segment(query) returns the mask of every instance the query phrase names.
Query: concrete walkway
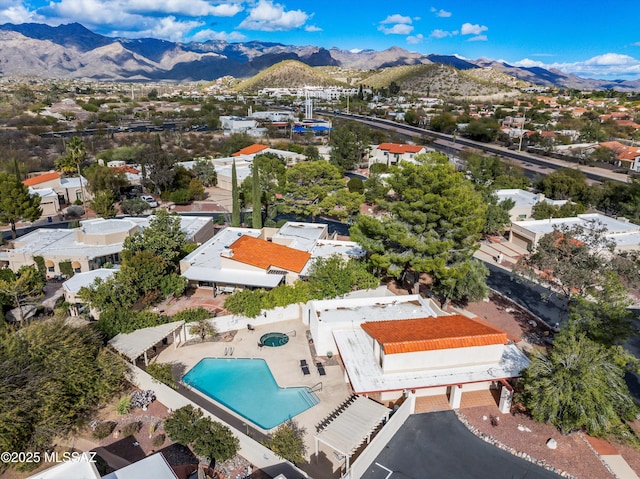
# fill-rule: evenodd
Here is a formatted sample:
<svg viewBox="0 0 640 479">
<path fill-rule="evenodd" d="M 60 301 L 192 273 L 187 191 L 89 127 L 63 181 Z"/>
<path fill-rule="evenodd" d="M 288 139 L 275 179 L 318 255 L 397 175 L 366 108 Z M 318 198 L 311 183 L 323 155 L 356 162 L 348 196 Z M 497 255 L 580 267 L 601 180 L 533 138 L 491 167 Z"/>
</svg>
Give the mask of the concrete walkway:
<svg viewBox="0 0 640 479">
<path fill-rule="evenodd" d="M 618 479 L 639 479 L 637 474 L 629 465 L 612 444 L 605 440 L 584 435 L 585 440 L 589 443 L 592 448 Z"/>
</svg>

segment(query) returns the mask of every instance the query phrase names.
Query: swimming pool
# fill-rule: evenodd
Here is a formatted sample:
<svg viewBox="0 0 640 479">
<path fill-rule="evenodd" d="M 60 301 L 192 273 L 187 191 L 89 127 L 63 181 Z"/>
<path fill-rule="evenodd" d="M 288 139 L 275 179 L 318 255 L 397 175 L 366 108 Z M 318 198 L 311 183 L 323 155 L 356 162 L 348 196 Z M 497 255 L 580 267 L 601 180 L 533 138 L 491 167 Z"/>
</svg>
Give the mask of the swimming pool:
<svg viewBox="0 0 640 479">
<path fill-rule="evenodd" d="M 283 333 L 277 332 L 270 332 L 261 336 L 260 343 L 265 346 L 272 347 L 279 347 L 284 345 L 288 343 L 289 339 L 288 335 Z"/>
<path fill-rule="evenodd" d="M 226 358 L 205 358 L 200 361 L 182 378 L 183 382 L 227 407 L 249 421 L 266 430 L 271 429 L 312 407 L 320 401 L 308 387 L 279 388 L 265 360 L 261 359 Z"/>
</svg>

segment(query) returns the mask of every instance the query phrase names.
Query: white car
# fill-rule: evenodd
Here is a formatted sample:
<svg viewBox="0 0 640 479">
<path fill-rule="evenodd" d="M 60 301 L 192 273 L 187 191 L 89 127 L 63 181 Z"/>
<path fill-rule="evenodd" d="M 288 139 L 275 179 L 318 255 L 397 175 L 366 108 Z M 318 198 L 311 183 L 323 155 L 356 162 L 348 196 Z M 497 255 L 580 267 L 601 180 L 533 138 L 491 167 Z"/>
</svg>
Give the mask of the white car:
<svg viewBox="0 0 640 479">
<path fill-rule="evenodd" d="M 158 204 L 154 197 L 149 195 L 143 195 L 139 197 L 141 199 L 147 203 L 151 208 L 155 208 L 158 207 Z"/>
</svg>

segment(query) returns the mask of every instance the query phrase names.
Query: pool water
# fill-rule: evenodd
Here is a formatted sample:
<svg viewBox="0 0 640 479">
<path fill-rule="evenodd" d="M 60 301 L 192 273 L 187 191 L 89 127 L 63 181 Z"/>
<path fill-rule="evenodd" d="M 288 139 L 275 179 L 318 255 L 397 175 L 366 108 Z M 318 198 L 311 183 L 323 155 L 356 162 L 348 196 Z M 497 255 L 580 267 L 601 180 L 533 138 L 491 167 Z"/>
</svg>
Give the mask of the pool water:
<svg viewBox="0 0 640 479">
<path fill-rule="evenodd" d="M 288 343 L 289 339 L 288 335 L 283 333 L 275 332 L 270 332 L 261 336 L 260 343 L 266 346 L 273 347 L 277 347 L 282 346 Z"/>
<path fill-rule="evenodd" d="M 312 407 L 320 401 L 308 387 L 279 388 L 266 362 L 262 359 L 224 358 L 204 358 L 199 362 L 182 378 L 183 382 L 227 407 L 249 421 L 266 430 L 271 429 Z"/>
</svg>

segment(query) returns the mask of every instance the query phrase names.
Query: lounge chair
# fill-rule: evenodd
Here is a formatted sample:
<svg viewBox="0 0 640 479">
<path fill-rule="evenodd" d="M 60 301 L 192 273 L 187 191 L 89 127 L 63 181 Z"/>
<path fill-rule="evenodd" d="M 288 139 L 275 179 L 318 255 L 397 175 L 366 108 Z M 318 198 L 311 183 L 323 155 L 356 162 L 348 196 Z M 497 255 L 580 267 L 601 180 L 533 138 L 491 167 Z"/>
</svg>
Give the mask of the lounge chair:
<svg viewBox="0 0 640 479">
<path fill-rule="evenodd" d="M 257 344 L 259 349 L 262 349 L 264 345 L 263 343 L 259 342 Z"/>
<path fill-rule="evenodd" d="M 308 365 L 304 364 L 306 365 L 301 365 L 301 370 L 304 376 L 309 375 L 310 375 L 310 371 Z"/>
<path fill-rule="evenodd" d="M 316 367 L 318 372 L 320 376 L 325 376 L 326 374 L 325 368 L 324 367 L 322 363 L 318 362 L 316 362 Z"/>
<path fill-rule="evenodd" d="M 255 331 L 255 329 L 251 324 L 247 324 L 247 327 L 248 331 Z"/>
<path fill-rule="evenodd" d="M 302 359 L 301 361 L 300 359 L 300 367 L 303 367 L 308 366 L 306 359 Z"/>
</svg>

